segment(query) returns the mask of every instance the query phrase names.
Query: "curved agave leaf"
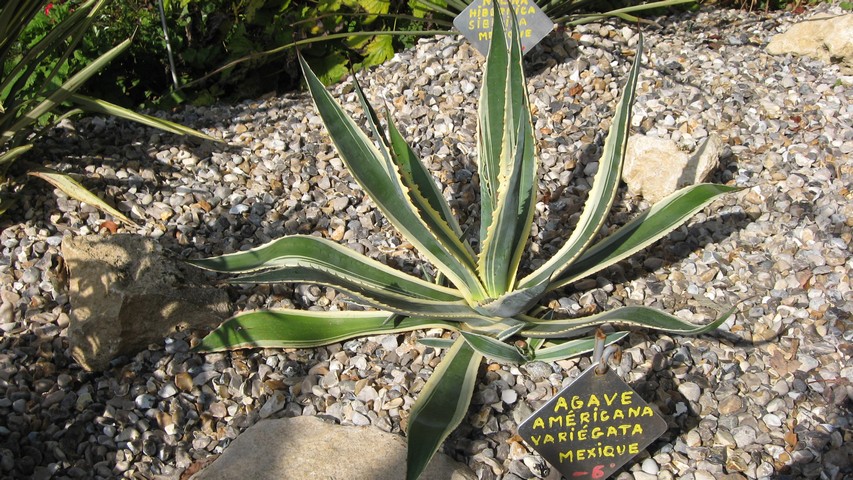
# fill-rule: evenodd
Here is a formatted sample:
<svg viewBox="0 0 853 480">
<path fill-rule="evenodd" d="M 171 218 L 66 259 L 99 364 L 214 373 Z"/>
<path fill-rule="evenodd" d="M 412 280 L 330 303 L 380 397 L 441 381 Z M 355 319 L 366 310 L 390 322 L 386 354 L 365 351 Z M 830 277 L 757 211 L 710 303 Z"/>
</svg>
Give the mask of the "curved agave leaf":
<svg viewBox="0 0 853 480">
<path fill-rule="evenodd" d="M 532 348 L 532 354 L 528 356 L 517 348 L 492 337 L 462 330 L 460 333 L 471 347 L 486 357 L 506 363 L 521 364 L 534 360 L 546 362 L 560 360 L 591 352 L 594 346 L 595 339 L 591 337 L 587 338 L 570 340 L 545 348 Z M 618 332 L 607 335 L 604 345 L 609 345 L 623 339 L 630 332 Z"/>
<path fill-rule="evenodd" d="M 446 353 L 442 361 L 432 374 L 419 394 L 409 415 L 407 435 L 408 439 L 406 480 L 414 480 L 419 477 L 443 441 L 462 421 L 470 404 L 476 382 L 477 372 L 482 356 L 468 345 L 461 335 Z"/>
<path fill-rule="evenodd" d="M 314 265 L 299 265 L 228 279 L 229 283 L 240 284 L 278 283 L 287 282 L 320 284 L 337 289 L 349 296 L 359 304 L 405 316 L 419 316 L 443 318 L 452 321 L 468 321 L 478 318 L 485 321 L 490 319 L 481 316 L 463 300 L 432 300 L 397 294 L 391 291 L 392 286 L 383 287 L 372 282 L 364 282 L 347 275 L 342 275 L 338 269 Z"/>
<path fill-rule="evenodd" d="M 528 311 L 542 295 L 545 291 L 547 285 L 543 284 L 530 288 L 512 291 L 494 300 L 475 306 L 474 310 L 484 315 L 502 318 L 510 318 Z"/>
<path fill-rule="evenodd" d="M 386 119 L 389 135 L 381 127 L 377 113 L 367 100 L 357 78 L 353 75 L 353 82 L 357 96 L 366 114 L 371 132 L 380 141 L 378 150 L 381 155 L 389 179 L 395 178 L 398 171 L 402 182 L 412 195 L 411 199 L 420 216 L 432 230 L 443 236 L 453 238 L 462 238 L 462 232 L 446 201 L 442 195 L 431 175 L 397 129 L 389 113 L 386 108 Z M 469 263 L 474 263 L 474 254 L 468 247 Z M 447 244 L 453 240 L 444 240 Z"/>
<path fill-rule="evenodd" d="M 532 325 L 521 332 L 522 335 L 535 338 L 568 338 L 576 335 L 580 332 L 604 323 L 616 323 L 648 328 L 684 335 L 696 335 L 712 331 L 724 323 L 735 310 L 734 306 L 716 320 L 706 325 L 697 325 L 661 311 L 652 308 L 641 306 L 630 306 L 575 319 L 541 320 L 530 317 L 524 318 Z"/>
<path fill-rule="evenodd" d="M 536 188 L 537 160 L 535 156 L 535 142 L 523 71 L 521 48 L 515 15 L 510 8 L 511 38 L 508 59 L 501 58 L 507 54 L 502 40 L 497 43 L 501 48 L 490 48 L 484 76 L 496 84 L 503 80 L 504 85 L 502 94 L 506 97 L 503 113 L 502 131 L 497 132 L 497 125 L 490 123 L 483 128 L 483 147 L 492 149 L 487 154 L 498 158 L 479 158 L 486 174 L 493 175 L 496 160 L 499 168 L 498 177 L 487 180 L 498 184 L 482 185 L 480 191 L 491 190 L 488 194 L 497 196 L 491 207 L 490 218 L 480 222 L 488 222 L 481 230 L 482 247 L 478 262 L 478 271 L 489 295 L 493 297 L 499 296 L 509 291 L 515 282 L 516 272 L 529 235 L 533 217 Z M 495 9 L 495 16 L 493 38 L 505 39 L 500 9 Z M 489 136 L 501 133 L 500 142 Z M 492 67 L 491 60 L 496 60 L 497 66 Z M 501 150 L 495 151 L 496 142 Z M 488 114 L 494 112 L 488 107 Z M 490 90 L 487 94 L 497 93 Z"/>
<path fill-rule="evenodd" d="M 438 348 L 442 349 L 449 348 L 454 344 L 455 340 L 447 338 L 426 337 L 416 340 L 420 343 L 426 346 L 434 348 Z"/>
<path fill-rule="evenodd" d="M 630 256 L 655 242 L 683 224 L 720 195 L 739 190 L 741 188 L 715 184 L 699 184 L 683 188 L 660 201 L 650 208 L 589 249 L 575 262 L 567 268 L 561 271 L 548 287 L 549 291 L 572 283 L 593 274 Z"/>
<path fill-rule="evenodd" d="M 469 346 L 484 356 L 501 362 L 513 364 L 524 364 L 528 359 L 515 347 L 495 338 L 465 331 L 460 332 Z"/>
<path fill-rule="evenodd" d="M 557 254 L 528 276 L 521 280 L 520 287 L 525 288 L 547 282 L 556 274 L 566 269 L 588 248 L 603 224 L 611 208 L 621 176 L 622 167 L 630 128 L 631 111 L 641 62 L 643 43 L 640 35 L 636 56 L 621 98 L 617 106 L 610 130 L 604 144 L 604 151 L 588 197 L 577 225 L 569 238 Z"/>
<path fill-rule="evenodd" d="M 456 302 L 463 298 L 458 291 L 428 282 L 404 273 L 329 240 L 318 237 L 303 235 L 286 236 L 250 250 L 205 259 L 189 260 L 188 263 L 205 269 L 226 273 L 245 273 L 289 267 L 315 268 L 336 276 L 345 281 L 373 290 L 382 290 L 404 296 L 429 300 Z M 301 281 L 285 279 L 287 274 L 282 274 L 282 278 L 276 281 Z M 243 277 L 243 283 L 248 283 L 247 277 Z"/>
<path fill-rule="evenodd" d="M 402 181 L 412 194 L 412 199 L 422 219 L 427 222 L 432 229 L 446 235 L 448 227 L 452 230 L 449 234 L 462 239 L 462 232 L 446 201 L 438 188 L 432 176 L 402 136 L 386 108 L 386 120 L 388 127 L 388 135 L 381 127 L 377 113 L 367 100 L 355 76 L 352 77 L 355 90 L 363 109 L 367 113 L 368 124 L 374 136 L 380 140 L 379 150 L 385 163 L 385 169 L 389 178 L 394 178 L 398 169 Z M 473 263 L 473 253 L 469 248 L 470 262 Z"/>
<path fill-rule="evenodd" d="M 505 114 L 507 98 L 507 72 L 509 65 L 509 53 L 502 42 L 491 42 L 484 70 L 479 102 L 477 130 L 478 140 L 478 168 L 481 196 L 480 238 L 484 240 L 488 228 L 492 221 L 493 212 L 497 207 L 497 196 L 501 166 L 500 162 L 503 145 Z M 503 23 L 497 20 L 493 25 L 493 39 L 505 39 Z"/>
<path fill-rule="evenodd" d="M 432 228 L 445 230 L 449 227 L 456 238 L 463 239 L 463 233 L 446 200 L 437 186 L 432 176 L 402 136 L 386 111 L 386 117 L 389 129 L 392 151 L 402 177 L 414 194 L 413 198 L 423 219 L 428 222 Z M 469 256 L 469 262 L 474 264 L 474 256 L 473 252 L 466 242 L 465 246 Z"/>
<path fill-rule="evenodd" d="M 395 169 L 391 157 L 388 137 L 380 124 L 379 118 L 375 110 L 367 100 L 362 88 L 355 74 L 352 74 L 353 80 L 354 91 L 366 115 L 368 125 L 372 134 L 379 141 L 377 149 L 381 155 L 383 161 L 382 164 L 389 179 L 393 178 Z"/>
<path fill-rule="evenodd" d="M 506 340 L 510 338 L 515 335 L 526 327 L 526 324 L 522 322 L 518 322 L 517 324 L 509 327 L 502 331 L 495 337 L 499 340 Z"/>
<path fill-rule="evenodd" d="M 476 274 L 476 267 L 463 243 L 454 236 L 448 237 L 432 230 L 419 215 L 415 207 L 410 200 L 410 190 L 405 187 L 398 171 L 389 179 L 382 155 L 364 133 L 359 129 L 327 91 L 302 58 L 300 59 L 307 82 L 316 106 L 342 159 L 355 179 L 370 196 L 389 221 L 435 265 L 470 301 L 478 301 L 485 297 L 482 285 Z"/>
<path fill-rule="evenodd" d="M 337 311 L 306 311 L 282 309 L 242 313 L 229 319 L 203 339 L 195 350 L 203 352 L 211 352 L 247 348 L 301 348 L 314 347 L 342 341 L 358 336 L 396 333 L 420 329 L 437 328 L 452 330 L 456 328 L 453 324 L 433 319 L 413 318 L 405 318 L 386 323 L 389 317 L 394 315 L 387 312 Z"/>
<path fill-rule="evenodd" d="M 5 169 L 9 165 L 16 159 L 31 149 L 34 146 L 31 144 L 26 144 L 21 146 L 13 148 L 7 151 L 0 153 L 0 169 Z"/>
<path fill-rule="evenodd" d="M 588 338 L 568 340 L 563 343 L 554 346 L 542 348 L 534 351 L 534 355 L 532 360 L 547 362 L 560 360 L 588 353 L 593 351 L 595 340 L 592 336 Z M 629 332 L 617 332 L 607 335 L 605 341 L 605 346 L 618 342 L 629 334 Z"/>
</svg>

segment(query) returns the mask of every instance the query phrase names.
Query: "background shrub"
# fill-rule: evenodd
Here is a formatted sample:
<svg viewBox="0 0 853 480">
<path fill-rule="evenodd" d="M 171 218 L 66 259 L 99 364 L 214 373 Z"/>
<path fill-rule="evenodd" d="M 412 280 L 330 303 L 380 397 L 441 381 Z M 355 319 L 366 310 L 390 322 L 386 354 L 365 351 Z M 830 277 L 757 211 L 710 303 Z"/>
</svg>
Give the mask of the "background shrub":
<svg viewBox="0 0 853 480">
<path fill-rule="evenodd" d="M 403 2 L 382 0 L 164 0 L 165 12 L 179 83 L 184 85 L 205 75 L 230 62 L 300 40 L 337 34 L 364 31 L 388 31 L 398 26 L 417 29 L 426 23 L 420 19 L 402 20 L 394 15 L 409 13 L 409 7 Z M 57 81 L 65 80 L 69 74 L 132 35 L 132 47 L 84 87 L 81 92 L 130 107 L 147 106 L 167 106 L 176 102 L 208 103 L 216 99 L 231 100 L 256 96 L 272 91 L 286 91 L 297 87 L 300 80 L 294 48 L 276 54 L 256 56 L 178 93 L 173 92 L 167 52 L 156 0 L 123 0 L 109 2 L 70 60 L 57 77 Z M 412 44 L 414 37 L 397 35 L 378 37 L 353 36 L 307 45 L 300 50 L 325 82 L 333 82 L 345 75 L 349 69 L 378 64 L 390 58 L 395 51 Z M 79 0 L 46 3 L 44 13 L 28 25 L 15 48 L 19 55 L 72 12 Z M 45 74 L 58 62 L 56 58 L 44 65 Z"/>
<path fill-rule="evenodd" d="M 132 46 L 83 88 L 83 93 L 131 108 L 143 106 L 164 108 L 183 102 L 206 104 L 217 100 L 230 101 L 259 96 L 272 91 L 282 92 L 297 88 L 301 81 L 294 48 L 279 48 L 301 42 L 300 51 L 324 83 L 336 82 L 351 70 L 382 63 L 397 51 L 413 44 L 418 35 L 450 30 L 453 16 L 464 8 L 470 0 L 163 0 L 180 89 L 175 91 L 172 84 L 167 51 L 156 0 L 111 0 L 100 12 L 97 20 L 69 61 L 63 66 L 56 78 L 60 81 L 122 41 L 133 36 Z M 632 22 L 638 21 L 637 12 L 649 13 L 649 9 L 694 2 L 690 0 L 670 0 L 651 4 L 627 0 L 537 0 L 552 19 L 564 26 L 598 20 L 611 14 Z M 61 0 L 45 4 L 44 12 L 25 29 L 16 48 L 19 53 L 44 36 L 52 26 L 70 13 L 82 0 Z M 796 8 L 805 2 L 782 0 L 716 0 L 718 5 L 752 8 Z M 358 35 L 359 32 L 386 32 L 390 35 Z M 304 43 L 312 38 L 324 41 Z M 51 62 L 45 62 L 45 69 L 50 68 Z"/>
</svg>

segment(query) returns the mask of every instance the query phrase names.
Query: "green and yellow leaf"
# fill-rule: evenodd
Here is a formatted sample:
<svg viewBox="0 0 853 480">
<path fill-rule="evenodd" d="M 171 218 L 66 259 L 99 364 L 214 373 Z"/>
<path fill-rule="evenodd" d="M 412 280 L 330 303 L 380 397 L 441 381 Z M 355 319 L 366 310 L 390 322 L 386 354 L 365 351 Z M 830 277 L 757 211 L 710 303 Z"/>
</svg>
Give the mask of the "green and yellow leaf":
<svg viewBox="0 0 853 480">
<path fill-rule="evenodd" d="M 550 281 L 554 275 L 568 268 L 588 248 L 603 225 L 611 208 L 621 176 L 623 162 L 629 134 L 631 113 L 641 63 L 642 49 L 642 37 L 640 37 L 636 55 L 614 117 L 608 135 L 605 140 L 603 153 L 587 199 L 575 229 L 556 255 L 520 282 L 520 287 L 529 287 Z"/>
<path fill-rule="evenodd" d="M 549 290 L 559 288 L 591 275 L 640 251 L 687 222 L 695 214 L 721 195 L 738 190 L 740 188 L 714 184 L 699 184 L 683 188 L 658 202 L 650 209 L 644 212 L 583 253 L 577 260 L 567 268 L 561 270 L 558 276 L 552 280 Z"/>
<path fill-rule="evenodd" d="M 471 400 L 476 381 L 478 367 L 483 356 L 471 348 L 461 335 L 446 353 L 441 363 L 436 368 L 419 394 L 409 416 L 407 436 L 409 440 L 407 454 L 406 480 L 415 480 L 420 476 L 442 443 L 464 418 Z"/>
<path fill-rule="evenodd" d="M 706 325 L 697 325 L 669 314 L 652 308 L 641 306 L 624 307 L 601 313 L 580 318 L 547 320 L 543 321 L 529 317 L 525 319 L 531 326 L 520 333 L 524 336 L 535 338 L 570 338 L 586 331 L 591 328 L 605 323 L 612 324 L 620 324 L 653 329 L 684 335 L 696 335 L 712 331 L 721 325 L 735 312 L 735 308 L 730 309 L 714 321 Z"/>
<path fill-rule="evenodd" d="M 416 207 L 412 204 L 409 190 L 404 184 L 398 170 L 391 179 L 387 174 L 382 155 L 368 138 L 355 124 L 326 90 L 302 59 L 302 64 L 309 88 L 317 108 L 342 159 L 355 179 L 368 194 L 389 221 L 435 265 L 469 300 L 476 301 L 485 297 L 482 285 L 476 274 L 476 265 L 471 264 L 466 246 L 457 238 L 448 238 L 431 229 L 418 214 Z"/>
<path fill-rule="evenodd" d="M 203 339 L 195 350 L 203 352 L 211 352 L 244 348 L 308 348 L 347 340 L 359 336 L 397 333 L 422 329 L 438 328 L 452 330 L 456 328 L 453 324 L 433 319 L 405 318 L 387 323 L 388 318 L 395 315 L 387 312 L 329 311 L 319 312 L 281 309 L 249 312 L 242 313 L 229 319 Z"/>
</svg>

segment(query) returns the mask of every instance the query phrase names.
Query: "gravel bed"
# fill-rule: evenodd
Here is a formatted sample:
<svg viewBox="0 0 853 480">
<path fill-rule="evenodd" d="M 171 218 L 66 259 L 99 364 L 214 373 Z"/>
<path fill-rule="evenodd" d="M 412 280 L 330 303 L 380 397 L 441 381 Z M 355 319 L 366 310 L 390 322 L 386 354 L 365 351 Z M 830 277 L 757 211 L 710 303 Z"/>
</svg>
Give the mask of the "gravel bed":
<svg viewBox="0 0 853 480">
<path fill-rule="evenodd" d="M 803 17 L 781 12 L 768 14 L 716 9 L 658 19 L 661 26 L 645 28 L 646 54 L 634 115 L 635 132 L 671 138 L 688 150 L 709 134 L 719 134 L 728 146 L 715 180 L 748 188 L 719 200 L 657 245 L 547 301 L 565 314 L 643 304 L 704 323 L 732 304 L 740 311 L 716 333 L 696 338 L 637 331 L 630 334 L 618 373 L 664 414 L 671 429 L 614 478 L 633 479 L 851 478 L 853 472 L 851 243 L 853 239 L 853 81 L 833 66 L 805 58 L 767 56 L 763 49 L 770 37 Z M 70 357 L 66 340 L 69 300 L 55 274 L 63 235 L 110 234 L 102 213 L 33 181 L 18 207 L 2 217 L 0 286 L 0 478 L 178 478 L 219 454 L 243 429 L 264 418 L 313 414 L 401 433 L 412 403 L 438 361 L 438 352 L 415 341 L 438 331 L 364 338 L 312 350 L 259 350 L 202 356 L 188 351 L 194 339 L 179 333 L 102 373 L 86 373 Z M 228 146 L 201 144 L 113 120 L 96 118 L 65 123 L 38 146 L 54 168 L 86 175 L 83 183 L 106 196 L 143 226 L 130 232 L 155 238 L 177 258 L 195 258 L 245 249 L 289 233 L 317 233 L 410 272 L 429 268 L 391 229 L 341 165 L 307 96 L 289 95 L 213 107 L 181 109 L 170 117 L 228 141 Z M 541 156 L 540 195 L 527 269 L 550 255 L 578 214 L 639 36 L 633 27 L 605 21 L 554 34 L 528 56 L 529 86 Z M 373 101 L 386 103 L 405 134 L 440 181 L 464 225 L 476 221 L 475 115 L 482 58 L 459 37 L 430 38 L 359 78 Z M 444 450 L 474 468 L 481 479 L 558 478 L 515 434 L 517 424 L 589 365 L 588 357 L 549 364 L 535 362 L 521 367 L 485 363 L 467 421 L 447 442 Z M 228 288 L 238 310 L 261 307 L 348 308 L 346 299 L 317 286 L 258 286 Z M 608 228 L 625 222 L 648 204 L 622 192 Z M 338 85 L 333 92 L 359 117 L 351 86 Z M 820 5 L 814 11 L 841 12 L 836 6 Z"/>
</svg>

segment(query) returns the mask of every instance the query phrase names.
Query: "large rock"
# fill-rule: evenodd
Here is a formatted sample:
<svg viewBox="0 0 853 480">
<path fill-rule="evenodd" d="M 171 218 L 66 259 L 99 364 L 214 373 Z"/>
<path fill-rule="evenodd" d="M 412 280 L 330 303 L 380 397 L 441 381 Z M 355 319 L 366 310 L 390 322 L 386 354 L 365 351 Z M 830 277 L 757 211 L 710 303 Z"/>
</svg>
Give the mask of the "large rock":
<svg viewBox="0 0 853 480">
<path fill-rule="evenodd" d="M 839 16 L 818 15 L 791 26 L 788 30 L 781 34 L 774 36 L 766 47 L 766 51 L 773 55 L 780 55 L 789 53 L 819 59 L 829 63 L 838 63 L 845 74 L 849 75 L 853 74 L 853 13 Z"/>
<path fill-rule="evenodd" d="M 215 461 L 193 476 L 191 480 L 224 480 L 241 479 L 264 480 L 305 479 L 400 480 L 405 479 L 406 445 L 402 437 L 371 427 L 343 426 L 327 423 L 317 417 L 304 416 L 261 421 L 238 436 Z M 421 480 L 472 480 L 478 478 L 468 467 L 440 453 L 435 456 L 422 476 Z"/>
<path fill-rule="evenodd" d="M 719 159 L 723 144 L 718 136 L 712 134 L 696 149 L 695 153 L 691 155 L 680 150 L 672 140 L 640 135 L 634 135 L 629 138 L 622 178 L 632 193 L 640 195 L 653 204 L 682 187 L 706 181 L 719 165 Z"/>
<path fill-rule="evenodd" d="M 82 367 L 90 371 L 106 369 L 115 357 L 125 355 L 132 356 L 152 343 L 162 343 L 165 335 L 188 329 L 211 330 L 229 315 L 231 308 L 226 293 L 211 287 L 196 286 L 189 282 L 174 260 L 167 259 L 156 242 L 139 236 L 121 234 L 108 237 L 93 235 L 81 237 L 65 237 L 62 244 L 62 254 L 69 271 L 69 299 L 71 307 L 68 337 L 72 355 Z"/>
</svg>

